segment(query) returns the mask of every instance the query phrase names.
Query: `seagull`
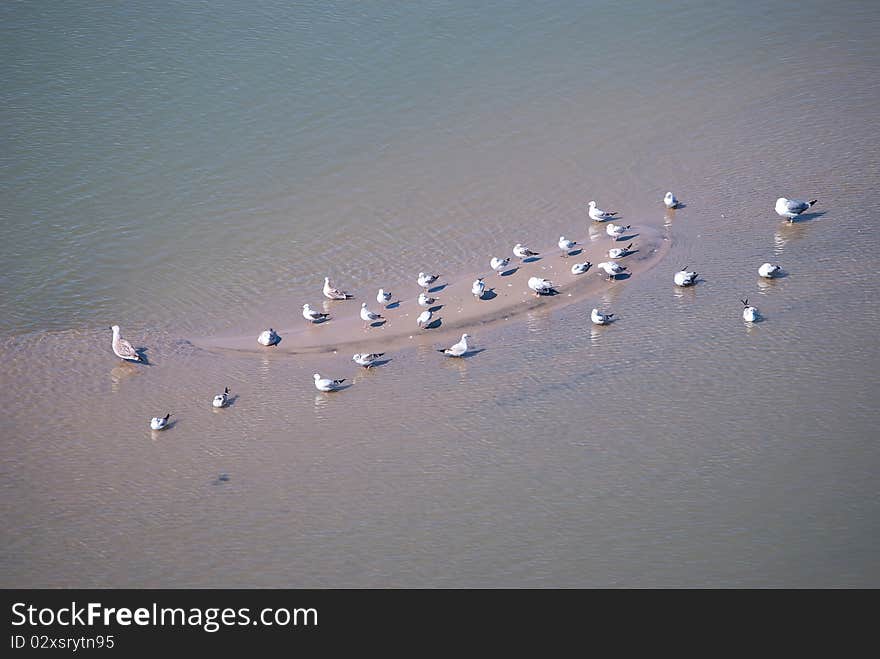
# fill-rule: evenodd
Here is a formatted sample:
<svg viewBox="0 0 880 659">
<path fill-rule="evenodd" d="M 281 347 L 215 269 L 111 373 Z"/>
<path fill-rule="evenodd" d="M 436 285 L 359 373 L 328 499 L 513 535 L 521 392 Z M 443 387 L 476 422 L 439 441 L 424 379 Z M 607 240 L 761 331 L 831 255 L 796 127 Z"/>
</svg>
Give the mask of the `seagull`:
<svg viewBox="0 0 880 659">
<path fill-rule="evenodd" d="M 776 213 L 782 217 L 789 219 L 790 222 L 793 222 L 794 218 L 810 208 L 818 201 L 817 199 L 805 201 L 781 197 L 776 200 L 775 209 Z"/>
<path fill-rule="evenodd" d="M 391 292 L 384 291 L 384 289 L 380 288 L 377 294 L 376 298 L 377 302 L 383 305 L 386 305 L 391 302 L 392 296 Z"/>
<path fill-rule="evenodd" d="M 370 311 L 367 307 L 365 302 L 361 305 L 360 316 L 363 321 L 364 320 L 365 325 L 364 326 L 366 329 L 367 324 L 375 321 L 384 319 L 383 315 Z"/>
<path fill-rule="evenodd" d="M 761 277 L 768 278 L 773 278 L 781 271 L 781 267 L 776 264 L 772 264 L 768 262 L 763 264 L 759 267 L 758 272 Z"/>
<path fill-rule="evenodd" d="M 571 269 L 571 273 L 576 275 L 586 273 L 589 269 L 591 267 L 591 263 L 588 261 L 586 262 L 572 265 Z"/>
<path fill-rule="evenodd" d="M 418 305 L 424 307 L 429 307 L 436 302 L 436 298 L 430 297 L 423 292 L 419 294 L 418 301 Z"/>
<path fill-rule="evenodd" d="M 331 285 L 329 277 L 325 277 L 324 280 L 323 293 L 326 298 L 333 300 L 344 300 L 353 298 L 353 295 L 343 291 L 341 291 Z"/>
<path fill-rule="evenodd" d="M 417 320 L 417 324 L 420 328 L 424 328 L 431 321 L 432 317 L 432 312 L 429 310 L 425 310 L 418 316 Z"/>
<path fill-rule="evenodd" d="M 687 272 L 687 266 L 684 266 L 681 270 L 675 273 L 674 278 L 674 283 L 678 286 L 684 287 L 694 285 L 699 274 L 695 272 Z"/>
<path fill-rule="evenodd" d="M 418 278 L 418 285 L 426 289 L 430 288 L 431 285 L 438 280 L 440 275 L 427 274 L 423 272 L 420 272 Z"/>
<path fill-rule="evenodd" d="M 156 417 L 152 418 L 150 422 L 150 426 L 152 430 L 161 430 L 165 429 L 168 425 L 171 414 L 169 413 L 162 417 Z"/>
<path fill-rule="evenodd" d="M 535 292 L 537 296 L 556 293 L 553 283 L 551 281 L 538 277 L 531 277 L 527 283 L 528 287 Z"/>
<path fill-rule="evenodd" d="M 504 258 L 492 257 L 490 261 L 490 267 L 494 270 L 500 275 L 508 265 L 510 261 L 509 257 Z"/>
<path fill-rule="evenodd" d="M 633 245 L 633 243 L 631 243 L 623 248 L 613 248 L 609 250 L 608 255 L 611 258 L 620 258 L 626 256 Z"/>
<path fill-rule="evenodd" d="M 455 357 L 462 357 L 469 349 L 467 341 L 470 337 L 466 332 L 461 337 L 460 341 L 448 348 L 442 349 L 438 349 L 438 351 L 448 356 Z"/>
<path fill-rule="evenodd" d="M 568 257 L 569 253 L 575 246 L 578 242 L 566 239 L 564 236 L 560 236 L 558 243 L 558 247 L 563 251 L 562 257 Z"/>
<path fill-rule="evenodd" d="M 257 340 L 260 345 L 267 346 L 272 346 L 277 344 L 280 340 L 280 336 L 271 328 L 267 329 L 269 330 L 264 330 L 259 336 Z"/>
<path fill-rule="evenodd" d="M 664 197 L 664 203 L 667 208 L 673 209 L 678 207 L 679 201 L 672 192 L 667 192 Z"/>
<path fill-rule="evenodd" d="M 607 314 L 600 312 L 597 308 L 593 308 L 591 312 L 591 320 L 594 324 L 599 325 L 604 325 L 610 322 L 614 315 L 615 314 Z"/>
<path fill-rule="evenodd" d="M 472 293 L 478 300 L 482 297 L 485 291 L 485 284 L 482 278 L 480 278 L 473 282 L 472 287 Z"/>
<path fill-rule="evenodd" d="M 588 214 L 591 219 L 599 222 L 607 220 L 618 214 L 617 212 L 604 210 L 596 207 L 596 201 L 590 201 Z"/>
<path fill-rule="evenodd" d="M 627 270 L 627 268 L 613 261 L 608 261 L 597 264 L 597 267 L 603 270 L 609 277 L 609 281 Z"/>
<path fill-rule="evenodd" d="M 119 325 L 114 325 L 109 328 L 113 331 L 112 342 L 112 348 L 114 353 L 123 360 L 139 362 L 143 361 L 141 357 L 129 342 L 121 337 Z"/>
<path fill-rule="evenodd" d="M 316 311 L 317 310 L 312 309 L 308 303 L 303 305 L 302 312 L 303 317 L 308 321 L 314 323 L 325 320 L 329 318 L 329 314 Z"/>
<path fill-rule="evenodd" d="M 520 259 L 524 259 L 540 255 L 539 253 L 531 250 L 525 247 L 521 243 L 517 243 L 513 248 L 513 254 Z"/>
<path fill-rule="evenodd" d="M 753 322 L 757 321 L 760 316 L 760 314 L 757 308 L 749 305 L 748 298 L 741 300 L 744 307 L 742 315 L 745 322 Z"/>
<path fill-rule="evenodd" d="M 317 372 L 313 376 L 316 389 L 323 392 L 329 392 L 338 389 L 345 379 L 332 379 L 322 378 Z"/>
<path fill-rule="evenodd" d="M 372 367 L 385 353 L 355 353 L 352 358 L 354 362 L 366 368 Z"/>
<path fill-rule="evenodd" d="M 616 225 L 612 223 L 609 223 L 606 228 L 606 232 L 613 240 L 617 240 L 621 236 L 629 229 L 630 229 L 630 225 L 622 226 L 624 225 Z"/>
<path fill-rule="evenodd" d="M 225 387 L 224 392 L 215 396 L 212 403 L 213 407 L 217 408 L 221 408 L 225 407 L 228 403 L 229 397 L 229 391 L 228 387 Z"/>
</svg>

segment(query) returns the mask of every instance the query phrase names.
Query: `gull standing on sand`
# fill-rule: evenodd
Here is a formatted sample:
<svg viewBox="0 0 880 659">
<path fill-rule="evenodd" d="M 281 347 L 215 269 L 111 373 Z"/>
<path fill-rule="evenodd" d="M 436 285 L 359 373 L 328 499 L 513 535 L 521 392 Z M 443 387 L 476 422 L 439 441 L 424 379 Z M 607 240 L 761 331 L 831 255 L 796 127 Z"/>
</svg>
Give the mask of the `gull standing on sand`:
<svg viewBox="0 0 880 659">
<path fill-rule="evenodd" d="M 630 225 L 617 225 L 613 223 L 609 223 L 606 228 L 606 233 L 615 241 L 621 237 L 626 231 L 630 229 Z"/>
<path fill-rule="evenodd" d="M 335 288 L 331 285 L 329 277 L 324 277 L 323 295 L 327 298 L 333 300 L 344 300 L 353 298 L 353 295 Z"/>
<path fill-rule="evenodd" d="M 330 315 L 327 313 L 318 312 L 310 307 L 309 303 L 303 304 L 302 313 L 303 317 L 308 321 L 314 323 L 326 320 Z"/>
<path fill-rule="evenodd" d="M 150 426 L 152 430 L 163 430 L 168 426 L 171 413 L 167 413 L 164 417 L 156 417 L 152 418 L 150 422 Z"/>
<path fill-rule="evenodd" d="M 212 402 L 213 407 L 217 408 L 221 408 L 225 407 L 228 403 L 229 399 L 229 390 L 226 386 L 222 394 L 215 395 Z"/>
<path fill-rule="evenodd" d="M 634 245 L 631 243 L 623 248 L 611 248 L 608 253 L 608 256 L 613 259 L 614 258 L 620 258 L 625 256 L 629 254 L 629 250 Z"/>
<path fill-rule="evenodd" d="M 524 259 L 540 255 L 539 253 L 531 250 L 525 247 L 521 243 L 517 243 L 513 248 L 513 255 L 521 259 Z"/>
<path fill-rule="evenodd" d="M 611 320 L 615 314 L 607 314 L 600 312 L 597 308 L 593 308 L 591 312 L 591 320 L 594 324 L 599 325 L 603 325 L 608 324 Z"/>
<path fill-rule="evenodd" d="M 775 204 L 775 212 L 782 217 L 787 218 L 791 223 L 799 215 L 813 206 L 819 200 L 815 199 L 808 201 L 779 197 Z"/>
<path fill-rule="evenodd" d="M 679 201 L 671 191 L 666 193 L 663 200 L 666 207 L 672 209 L 677 208 L 679 204 Z"/>
<path fill-rule="evenodd" d="M 613 261 L 598 263 L 597 267 L 603 270 L 608 276 L 609 281 L 626 271 L 627 268 Z"/>
<path fill-rule="evenodd" d="M 372 367 L 385 353 L 355 353 L 352 358 L 354 362 L 366 368 Z"/>
<path fill-rule="evenodd" d="M 571 273 L 575 275 L 582 274 L 587 272 L 591 266 L 591 263 L 588 261 L 586 262 L 572 265 L 571 269 Z"/>
<path fill-rule="evenodd" d="M 461 340 L 448 348 L 442 349 L 438 349 L 438 351 L 448 356 L 455 357 L 461 357 L 466 354 L 469 348 L 467 340 L 471 337 L 466 333 L 461 336 Z"/>
<path fill-rule="evenodd" d="M 383 315 L 370 311 L 367 307 L 365 302 L 361 305 L 360 316 L 363 321 L 364 319 L 364 327 L 366 328 L 368 324 L 378 320 L 384 319 Z"/>
<path fill-rule="evenodd" d="M 538 277 L 532 277 L 528 280 L 527 284 L 530 289 L 534 291 L 537 296 L 556 293 L 553 283 L 551 281 Z"/>
<path fill-rule="evenodd" d="M 482 298 L 485 291 L 485 284 L 482 278 L 480 278 L 473 282 L 472 287 L 472 294 L 478 299 Z"/>
<path fill-rule="evenodd" d="M 383 305 L 387 306 L 391 301 L 393 295 L 389 292 L 383 290 L 385 289 L 380 288 L 376 296 L 377 302 Z"/>
<path fill-rule="evenodd" d="M 500 275 L 501 275 L 504 270 L 510 262 L 510 258 L 508 257 L 504 258 L 492 257 L 490 261 L 490 267 Z"/>
<path fill-rule="evenodd" d="M 438 280 L 440 275 L 428 274 L 420 272 L 417 280 L 420 287 L 427 289 L 434 283 Z"/>
<path fill-rule="evenodd" d="M 610 219 L 619 213 L 612 211 L 606 211 L 597 207 L 595 201 L 589 201 L 589 207 L 588 214 L 591 219 L 595 221 L 600 222 Z"/>
<path fill-rule="evenodd" d="M 142 358 L 139 354 L 128 341 L 121 337 L 119 325 L 113 325 L 111 328 L 113 334 L 112 339 L 112 351 L 120 358 L 129 361 L 142 362 Z"/>
<path fill-rule="evenodd" d="M 437 300 L 434 298 L 429 296 L 424 292 L 420 292 L 417 302 L 419 306 L 425 307 L 429 307 L 434 304 Z"/>
<path fill-rule="evenodd" d="M 264 346 L 272 346 L 277 344 L 280 340 L 280 336 L 271 328 L 269 328 L 261 333 L 257 339 L 258 343 Z"/>
<path fill-rule="evenodd" d="M 429 309 L 424 311 L 418 316 L 417 320 L 417 324 L 419 327 L 424 329 L 431 321 L 432 317 L 432 313 Z"/>
<path fill-rule="evenodd" d="M 337 390 L 345 380 L 345 378 L 341 379 L 332 379 L 322 378 L 317 372 L 313 376 L 316 389 L 323 392 L 329 392 Z"/>
<path fill-rule="evenodd" d="M 699 273 L 687 271 L 687 266 L 684 266 L 682 269 L 674 274 L 674 282 L 677 286 L 684 287 L 690 286 L 695 284 Z"/>
<path fill-rule="evenodd" d="M 774 278 L 781 270 L 781 266 L 767 262 L 761 265 L 758 270 L 759 275 L 764 278 Z"/>
<path fill-rule="evenodd" d="M 760 318 L 760 314 L 757 308 L 749 305 L 748 298 L 741 300 L 744 308 L 742 314 L 744 321 L 749 322 L 755 322 Z"/>
<path fill-rule="evenodd" d="M 566 239 L 564 236 L 560 236 L 558 243 L 558 247 L 563 251 L 562 257 L 564 258 L 569 256 L 569 252 L 574 249 L 578 242 Z"/>
</svg>

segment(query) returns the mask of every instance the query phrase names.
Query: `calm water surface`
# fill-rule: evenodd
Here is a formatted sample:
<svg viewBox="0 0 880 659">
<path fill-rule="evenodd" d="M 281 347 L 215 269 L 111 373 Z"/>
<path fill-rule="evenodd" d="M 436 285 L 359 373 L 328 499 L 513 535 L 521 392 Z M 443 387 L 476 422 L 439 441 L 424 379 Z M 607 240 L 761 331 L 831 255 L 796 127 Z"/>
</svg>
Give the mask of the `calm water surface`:
<svg viewBox="0 0 880 659">
<path fill-rule="evenodd" d="M 878 452 L 878 239 L 873 208 L 879 181 L 880 9 L 872 3 L 670 3 L 661 11 L 650 3 L 280 3 L 256 3 L 105 5 L 93 2 L 7 3 L 0 7 L 2 78 L 0 114 L 0 370 L 4 387 L 0 584 L 7 586 L 880 586 Z M 505 326 L 472 331 L 481 353 L 463 361 L 442 360 L 428 345 L 401 350 L 384 367 L 358 372 L 347 355 L 215 354 L 190 343 L 196 336 L 253 331 L 297 319 L 302 302 L 318 303 L 324 274 L 369 300 L 379 286 L 414 297 L 417 271 L 470 272 L 518 242 L 547 245 L 561 235 L 591 240 L 584 204 L 592 198 L 631 221 L 661 227 L 671 242 L 669 257 L 649 273 L 610 285 L 594 303 L 534 311 Z M 150 356 L 150 366 L 123 365 L 110 353 L 108 326 L 114 323 Z M 812 214 L 791 226 L 771 211 L 781 195 L 821 199 Z M 338 396 L 319 395 L 311 384 L 314 371 L 355 382 Z M 671 274 L 685 264 L 704 275 L 695 289 L 675 290 Z M 750 327 L 742 323 L 740 298 L 748 296 L 767 319 Z M 588 323 L 594 304 L 616 312 L 619 322 L 601 329 Z M 782 263 L 789 276 L 760 282 L 755 269 L 766 260 Z M 209 399 L 227 384 L 238 397 L 227 410 L 212 410 Z M 174 412 L 175 427 L 154 437 L 147 421 Z M 667 215 L 659 199 L 671 188 L 687 206 Z"/>
</svg>

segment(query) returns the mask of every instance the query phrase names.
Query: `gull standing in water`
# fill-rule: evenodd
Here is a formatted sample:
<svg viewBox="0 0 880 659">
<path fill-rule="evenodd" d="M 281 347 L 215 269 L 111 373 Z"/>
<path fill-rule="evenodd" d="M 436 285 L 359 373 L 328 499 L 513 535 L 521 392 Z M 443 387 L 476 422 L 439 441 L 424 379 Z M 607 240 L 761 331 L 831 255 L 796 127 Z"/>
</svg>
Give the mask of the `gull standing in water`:
<svg viewBox="0 0 880 659">
<path fill-rule="evenodd" d="M 385 289 L 380 288 L 376 296 L 377 302 L 383 305 L 387 306 L 391 301 L 393 295 L 389 292 L 383 290 Z"/>
<path fill-rule="evenodd" d="M 417 302 L 419 306 L 425 307 L 429 307 L 433 305 L 437 300 L 434 298 L 429 296 L 424 292 L 420 292 Z"/>
<path fill-rule="evenodd" d="M 417 324 L 420 328 L 424 329 L 431 321 L 432 317 L 432 313 L 429 309 L 424 311 L 418 316 L 417 320 Z"/>
<path fill-rule="evenodd" d="M 624 225 L 617 225 L 613 223 L 609 223 L 606 228 L 606 233 L 615 241 L 621 237 L 626 231 L 630 229 L 630 225 L 622 226 Z"/>
<path fill-rule="evenodd" d="M 269 328 L 261 333 L 257 339 L 258 343 L 264 346 L 272 346 L 277 344 L 280 340 L 280 336 L 271 328 Z"/>
<path fill-rule="evenodd" d="M 815 199 L 808 201 L 779 197 L 776 202 L 775 207 L 776 213 L 782 217 L 787 218 L 791 223 L 799 215 L 813 206 L 819 200 Z"/>
<path fill-rule="evenodd" d="M 744 308 L 742 314 L 744 321 L 749 322 L 754 322 L 758 320 L 760 316 L 760 314 L 757 308 L 749 305 L 748 298 L 741 300 Z"/>
<path fill-rule="evenodd" d="M 664 203 L 667 208 L 673 209 L 678 207 L 679 201 L 672 192 L 667 192 L 664 197 Z"/>
<path fill-rule="evenodd" d="M 613 261 L 598 263 L 597 267 L 603 270 L 608 276 L 609 281 L 626 271 L 627 268 Z"/>
<path fill-rule="evenodd" d="M 574 249 L 578 242 L 566 239 L 564 236 L 560 236 L 558 243 L 558 247 L 563 251 L 562 257 L 564 258 L 569 256 L 569 252 Z"/>
<path fill-rule="evenodd" d="M 625 256 L 629 254 L 629 250 L 634 245 L 631 243 L 623 248 L 611 248 L 608 253 L 608 256 L 613 259 L 614 258 L 620 258 Z"/>
<path fill-rule="evenodd" d="M 352 358 L 354 362 L 366 368 L 372 367 L 385 353 L 355 353 Z"/>
<path fill-rule="evenodd" d="M 521 243 L 517 243 L 513 248 L 513 254 L 517 257 L 524 260 L 524 259 L 540 255 L 539 253 L 531 250 L 525 247 Z"/>
<path fill-rule="evenodd" d="M 482 298 L 485 291 L 485 284 L 482 278 L 480 278 L 473 282 L 472 287 L 472 294 L 478 299 Z"/>
<path fill-rule="evenodd" d="M 572 265 L 571 269 L 571 273 L 575 275 L 582 274 L 587 272 L 591 266 L 591 263 L 588 261 L 586 262 Z"/>
<path fill-rule="evenodd" d="M 370 311 L 367 307 L 365 301 L 361 306 L 360 315 L 361 319 L 364 320 L 364 329 L 369 324 L 375 321 L 384 319 L 383 315 Z"/>
<path fill-rule="evenodd" d="M 128 341 L 121 337 L 119 325 L 113 325 L 111 328 L 113 334 L 112 339 L 112 351 L 120 358 L 129 361 L 142 362 L 143 360 L 139 353 L 133 347 Z"/>
<path fill-rule="evenodd" d="M 466 354 L 469 348 L 467 340 L 471 337 L 466 333 L 461 336 L 461 340 L 448 348 L 442 349 L 438 349 L 438 351 L 448 356 L 455 357 L 461 357 Z"/>
<path fill-rule="evenodd" d="M 595 201 L 589 201 L 589 207 L 588 214 L 591 219 L 595 221 L 600 222 L 610 219 L 619 213 L 612 211 L 606 211 L 597 207 Z"/>
<path fill-rule="evenodd" d="M 695 284 L 699 273 L 687 271 L 687 266 L 684 266 L 682 269 L 674 274 L 674 282 L 677 286 L 684 287 L 690 286 Z"/>
<path fill-rule="evenodd" d="M 327 298 L 333 300 L 344 300 L 353 298 L 353 295 L 335 288 L 331 285 L 329 277 L 324 277 L 323 295 Z"/>
<path fill-rule="evenodd" d="M 308 321 L 314 323 L 326 320 L 330 315 L 327 313 L 318 312 L 310 307 L 309 303 L 303 304 L 302 313 L 303 317 Z"/>
<path fill-rule="evenodd" d="M 341 379 L 332 379 L 322 378 L 317 372 L 313 376 L 316 389 L 323 392 L 329 392 L 337 390 L 345 380 L 345 378 Z"/>
<path fill-rule="evenodd" d="M 767 262 L 761 265 L 758 270 L 758 274 L 762 277 L 767 278 L 774 278 L 781 270 L 781 266 Z"/>
<path fill-rule="evenodd" d="M 510 262 L 510 258 L 507 257 L 505 258 L 492 257 L 490 261 L 490 267 L 500 275 L 504 270 Z"/>
<path fill-rule="evenodd" d="M 171 413 L 167 413 L 164 417 L 155 417 L 151 419 L 150 426 L 152 430 L 163 430 L 168 426 Z"/>
<path fill-rule="evenodd" d="M 420 287 L 427 289 L 434 283 L 438 280 L 440 275 L 428 274 L 420 272 L 417 280 Z"/>
<path fill-rule="evenodd" d="M 221 408 L 225 407 L 228 403 L 229 399 L 229 390 L 226 386 L 222 394 L 215 395 L 212 402 L 213 407 L 217 408 Z"/>
<path fill-rule="evenodd" d="M 600 312 L 597 308 L 593 308 L 591 312 L 591 320 L 594 324 L 599 325 L 603 325 L 608 324 L 611 320 L 615 314 L 607 314 Z"/>
<path fill-rule="evenodd" d="M 532 277 L 528 280 L 527 284 L 530 289 L 534 291 L 537 296 L 544 295 L 549 295 L 557 292 L 554 288 L 553 282 L 539 277 Z"/>
</svg>

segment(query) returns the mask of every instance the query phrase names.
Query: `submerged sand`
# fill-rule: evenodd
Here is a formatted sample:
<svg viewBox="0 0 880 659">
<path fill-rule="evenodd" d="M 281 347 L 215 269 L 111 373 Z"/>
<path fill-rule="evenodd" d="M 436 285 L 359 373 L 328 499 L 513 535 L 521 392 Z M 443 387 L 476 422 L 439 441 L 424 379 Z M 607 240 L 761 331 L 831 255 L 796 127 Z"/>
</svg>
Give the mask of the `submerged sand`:
<svg viewBox="0 0 880 659">
<path fill-rule="evenodd" d="M 505 271 L 499 276 L 486 265 L 484 270 L 453 276 L 441 276 L 428 293 L 437 300 L 432 307 L 432 322 L 424 329 L 417 327 L 417 318 L 425 310 L 416 303 L 422 289 L 413 281 L 411 285 L 390 289 L 394 293 L 404 293 L 385 308 L 375 300 L 376 291 L 349 289 L 343 281 L 337 284 L 356 295 L 354 299 L 342 301 L 325 301 L 324 310 L 332 315 L 327 321 L 312 325 L 300 316 L 297 323 L 278 326 L 267 322 L 246 335 L 218 336 L 194 339 L 193 343 L 205 348 L 252 352 L 273 351 L 292 354 L 330 352 L 343 349 L 362 352 L 386 350 L 397 347 L 447 340 L 463 332 L 475 333 L 480 326 L 513 321 L 524 313 L 537 308 L 555 308 L 598 296 L 610 286 L 624 286 L 659 263 L 668 250 L 669 243 L 658 230 L 648 226 L 634 225 L 620 240 L 614 241 L 605 234 L 604 225 L 596 224 L 590 227 L 591 242 L 577 245 L 568 257 L 563 257 L 559 247 L 531 248 L 540 251 L 540 256 L 522 261 L 513 256 Z M 633 243 L 630 254 L 614 260 L 628 268 L 625 274 L 611 282 L 597 264 L 608 260 L 608 249 Z M 551 280 L 559 294 L 536 296 L 526 285 L 532 275 Z M 255 338 L 270 324 L 282 338 L 278 345 L 270 347 L 259 346 Z M 359 314 L 364 300 L 368 309 L 383 315 L 385 319 L 366 327 Z M 471 292 L 472 283 L 480 276 L 485 280 L 486 290 L 482 299 L 477 299 Z M 592 264 L 586 274 L 574 275 L 570 271 L 572 264 L 588 262 Z"/>
</svg>

